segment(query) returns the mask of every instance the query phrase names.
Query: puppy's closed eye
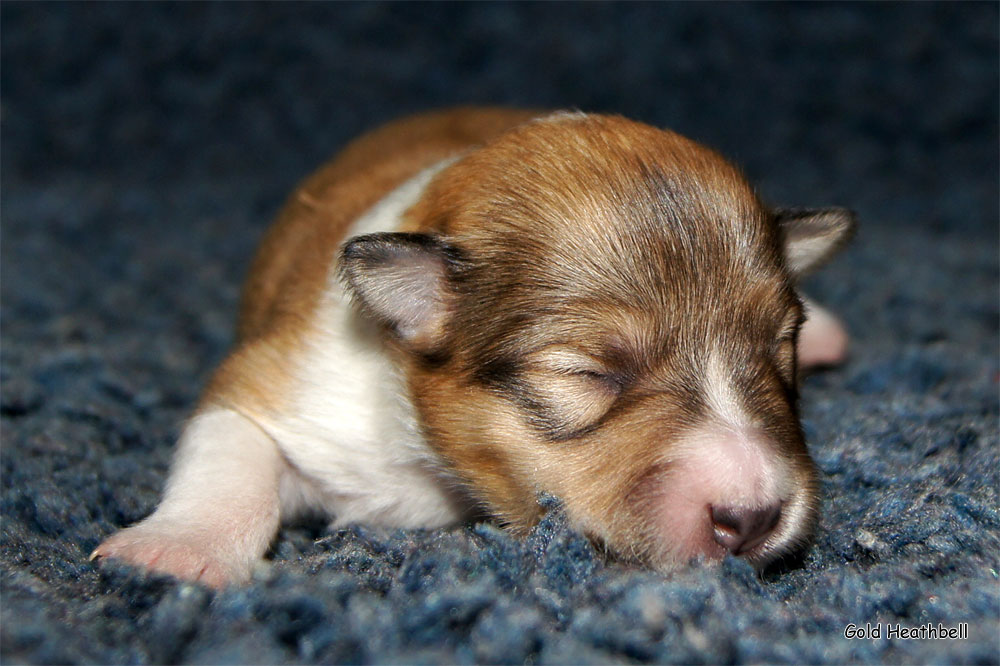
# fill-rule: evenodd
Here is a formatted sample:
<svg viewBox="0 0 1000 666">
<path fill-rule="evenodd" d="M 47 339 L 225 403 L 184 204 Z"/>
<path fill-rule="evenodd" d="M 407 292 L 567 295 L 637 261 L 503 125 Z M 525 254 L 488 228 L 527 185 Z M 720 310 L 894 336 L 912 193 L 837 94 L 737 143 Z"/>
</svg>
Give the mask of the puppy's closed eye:
<svg viewBox="0 0 1000 666">
<path fill-rule="evenodd" d="M 597 425 L 621 393 L 621 381 L 598 360 L 583 352 L 565 346 L 553 346 L 529 355 L 524 361 L 520 378 L 531 420 L 540 425 L 553 440 L 564 440 L 579 436 Z"/>
<path fill-rule="evenodd" d="M 795 355 L 796 335 L 780 338 L 776 344 L 776 350 L 774 356 L 775 360 L 775 364 L 783 382 L 789 387 L 794 387 L 796 379 L 795 374 Z"/>
<path fill-rule="evenodd" d="M 776 367 L 783 381 L 789 388 L 794 388 L 796 381 L 796 345 L 802 321 L 802 313 L 796 310 L 788 314 L 773 344 L 772 355 Z"/>
</svg>

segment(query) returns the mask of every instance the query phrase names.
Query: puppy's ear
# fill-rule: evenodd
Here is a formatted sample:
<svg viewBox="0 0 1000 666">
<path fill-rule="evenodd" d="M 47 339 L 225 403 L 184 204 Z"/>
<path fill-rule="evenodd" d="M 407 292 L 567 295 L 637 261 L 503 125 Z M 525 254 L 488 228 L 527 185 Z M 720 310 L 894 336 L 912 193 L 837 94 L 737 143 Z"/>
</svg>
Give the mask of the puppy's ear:
<svg viewBox="0 0 1000 666">
<path fill-rule="evenodd" d="M 774 214 L 782 234 L 786 262 L 793 275 L 797 277 L 807 274 L 825 262 L 844 246 L 853 235 L 856 225 L 856 215 L 848 209 L 834 207 L 817 209 L 793 208 L 777 209 Z"/>
<path fill-rule="evenodd" d="M 457 251 L 435 236 L 413 233 L 375 233 L 352 238 L 343 247 L 340 258 L 340 272 L 351 293 L 364 312 L 386 327 L 404 348 L 414 352 L 428 354 L 437 351 L 443 342 L 449 310 L 448 280 L 451 268 L 458 260 Z"/>
</svg>

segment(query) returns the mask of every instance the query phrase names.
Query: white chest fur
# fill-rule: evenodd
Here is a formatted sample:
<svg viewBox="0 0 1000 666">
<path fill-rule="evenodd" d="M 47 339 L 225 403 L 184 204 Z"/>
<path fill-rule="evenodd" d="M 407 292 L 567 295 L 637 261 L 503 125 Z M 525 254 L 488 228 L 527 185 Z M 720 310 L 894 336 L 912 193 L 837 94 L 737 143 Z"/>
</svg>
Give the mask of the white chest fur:
<svg viewBox="0 0 1000 666">
<path fill-rule="evenodd" d="M 437 526 L 458 520 L 459 514 L 448 500 L 448 480 L 423 438 L 402 376 L 387 355 L 376 328 L 357 314 L 337 277 L 332 263 L 327 293 L 314 314 L 304 348 L 296 353 L 291 407 L 262 424 L 298 473 L 282 482 L 282 502 L 286 510 L 310 505 L 335 515 L 336 524 L 359 521 L 399 526 Z M 397 188 L 355 222 L 347 237 L 397 229 L 403 213 L 416 202 L 433 175 L 448 163 L 444 162 L 428 168 Z"/>
</svg>

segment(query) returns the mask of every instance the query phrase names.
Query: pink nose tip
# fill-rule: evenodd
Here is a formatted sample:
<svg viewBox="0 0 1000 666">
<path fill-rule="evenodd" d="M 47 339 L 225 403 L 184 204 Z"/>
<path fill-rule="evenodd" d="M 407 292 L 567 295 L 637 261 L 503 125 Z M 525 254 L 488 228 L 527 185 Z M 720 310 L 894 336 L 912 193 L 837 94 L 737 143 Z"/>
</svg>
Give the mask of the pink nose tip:
<svg viewBox="0 0 1000 666">
<path fill-rule="evenodd" d="M 710 506 L 710 512 L 713 523 L 715 541 L 735 555 L 745 553 L 764 541 L 770 534 L 779 521 L 781 513 L 781 502 L 757 509 Z"/>
</svg>

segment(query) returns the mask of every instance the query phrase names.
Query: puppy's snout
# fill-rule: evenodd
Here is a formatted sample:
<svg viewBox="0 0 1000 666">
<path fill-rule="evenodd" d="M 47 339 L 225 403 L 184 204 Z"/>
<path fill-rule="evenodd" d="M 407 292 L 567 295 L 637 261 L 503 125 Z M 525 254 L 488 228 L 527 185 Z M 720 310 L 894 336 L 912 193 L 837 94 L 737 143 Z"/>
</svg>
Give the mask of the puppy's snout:
<svg viewBox="0 0 1000 666">
<path fill-rule="evenodd" d="M 760 508 L 710 506 L 709 511 L 713 527 L 715 541 L 736 556 L 749 551 L 766 540 L 779 522 L 781 515 L 781 503 L 777 502 Z"/>
<path fill-rule="evenodd" d="M 637 487 L 637 497 L 650 499 L 652 503 L 644 505 L 651 525 L 651 535 L 660 543 L 664 562 L 679 561 L 700 555 L 719 560 L 726 552 L 746 558 L 758 566 L 763 566 L 799 543 L 809 529 L 812 520 L 808 479 L 791 466 L 791 460 L 770 435 L 752 428 L 725 428 L 709 425 L 676 440 L 667 449 L 668 461 L 651 469 Z"/>
</svg>

